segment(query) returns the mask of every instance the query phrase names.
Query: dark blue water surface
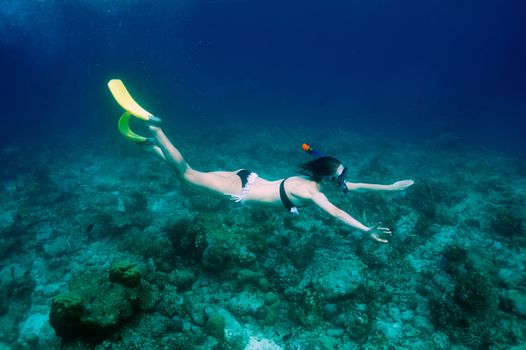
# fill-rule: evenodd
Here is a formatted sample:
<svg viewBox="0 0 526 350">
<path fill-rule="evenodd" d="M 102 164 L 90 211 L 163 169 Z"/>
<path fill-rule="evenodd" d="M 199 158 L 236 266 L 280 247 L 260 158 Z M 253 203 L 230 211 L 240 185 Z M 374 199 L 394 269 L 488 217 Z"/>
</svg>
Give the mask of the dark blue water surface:
<svg viewBox="0 0 526 350">
<path fill-rule="evenodd" d="M 45 142 L 49 136 L 81 130 L 85 133 L 105 135 L 115 132 L 114 124 L 120 111 L 104 86 L 109 78 L 120 77 L 144 106 L 175 124 L 187 124 L 235 122 L 250 126 L 278 124 L 288 126 L 350 128 L 365 134 L 387 133 L 410 140 L 437 136 L 445 132 L 456 134 L 468 143 L 524 154 L 525 149 L 526 103 L 526 2 L 522 1 L 307 1 L 150 1 L 56 0 L 28 1 L 3 0 L 0 6 L 0 94 L 2 117 L 2 142 L 34 140 Z"/>
</svg>

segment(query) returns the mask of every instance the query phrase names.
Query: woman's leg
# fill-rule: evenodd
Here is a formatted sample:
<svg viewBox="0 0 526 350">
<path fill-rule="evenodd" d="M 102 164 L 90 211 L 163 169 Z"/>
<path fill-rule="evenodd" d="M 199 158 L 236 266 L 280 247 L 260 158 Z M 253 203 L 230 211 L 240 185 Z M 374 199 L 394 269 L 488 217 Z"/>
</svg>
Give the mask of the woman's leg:
<svg viewBox="0 0 526 350">
<path fill-rule="evenodd" d="M 222 196 L 232 194 L 240 193 L 241 181 L 235 172 L 220 171 L 210 172 L 201 172 L 191 168 L 177 148 L 175 147 L 164 133 L 161 128 L 154 126 L 149 126 L 149 130 L 151 131 L 158 146 L 154 146 L 153 153 L 161 153 L 160 157 L 166 161 L 169 165 L 173 167 L 180 178 L 184 181 L 200 190 L 204 191 L 208 193 Z"/>
<path fill-rule="evenodd" d="M 174 168 L 180 177 L 184 178 L 185 174 L 190 167 L 185 160 L 182 155 L 165 135 L 161 128 L 154 126 L 149 126 L 149 130 L 151 131 L 166 162 Z"/>
<path fill-rule="evenodd" d="M 144 145 L 140 145 L 141 149 L 142 148 L 149 153 L 150 153 L 164 161 L 166 161 L 166 158 L 163 153 L 161 149 L 158 145 L 148 142 L 148 143 Z"/>
</svg>

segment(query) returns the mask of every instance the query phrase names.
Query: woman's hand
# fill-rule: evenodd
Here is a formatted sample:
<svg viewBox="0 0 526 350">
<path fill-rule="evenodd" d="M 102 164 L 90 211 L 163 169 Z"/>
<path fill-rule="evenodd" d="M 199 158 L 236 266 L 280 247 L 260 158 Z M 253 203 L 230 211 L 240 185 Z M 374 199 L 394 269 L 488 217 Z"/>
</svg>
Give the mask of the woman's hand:
<svg viewBox="0 0 526 350">
<path fill-rule="evenodd" d="M 386 227 L 380 227 L 381 223 L 379 223 L 369 228 L 367 232 L 368 232 L 371 238 L 376 241 L 382 243 L 388 243 L 388 239 L 381 238 L 386 235 L 391 236 L 392 236 L 392 233 L 390 229 Z"/>
<path fill-rule="evenodd" d="M 412 180 L 401 180 L 403 181 L 398 181 L 394 183 L 391 185 L 391 189 L 394 191 L 401 191 L 406 189 L 414 184 L 414 181 Z"/>
</svg>

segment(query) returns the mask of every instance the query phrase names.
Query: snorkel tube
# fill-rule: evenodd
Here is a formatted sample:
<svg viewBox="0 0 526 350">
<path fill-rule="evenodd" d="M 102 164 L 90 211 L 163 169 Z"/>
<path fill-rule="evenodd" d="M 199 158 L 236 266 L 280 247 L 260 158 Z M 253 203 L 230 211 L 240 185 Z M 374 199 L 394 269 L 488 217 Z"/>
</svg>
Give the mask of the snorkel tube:
<svg viewBox="0 0 526 350">
<path fill-rule="evenodd" d="M 310 154 L 319 158 L 324 156 L 324 154 L 314 149 L 309 145 L 305 143 L 303 143 L 302 146 L 303 151 L 304 151 Z"/>
</svg>

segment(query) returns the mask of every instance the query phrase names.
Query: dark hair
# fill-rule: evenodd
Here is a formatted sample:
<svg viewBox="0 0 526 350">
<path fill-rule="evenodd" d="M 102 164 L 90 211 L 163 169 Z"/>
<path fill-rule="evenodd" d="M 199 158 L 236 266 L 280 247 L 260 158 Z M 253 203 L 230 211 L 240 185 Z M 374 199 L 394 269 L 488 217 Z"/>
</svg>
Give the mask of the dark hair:
<svg viewBox="0 0 526 350">
<path fill-rule="evenodd" d="M 329 156 L 324 156 L 300 165 L 298 171 L 300 173 L 309 177 L 314 181 L 318 182 L 328 177 L 335 176 L 336 172 L 338 168 L 342 163 L 337 159 L 333 157 Z"/>
</svg>

